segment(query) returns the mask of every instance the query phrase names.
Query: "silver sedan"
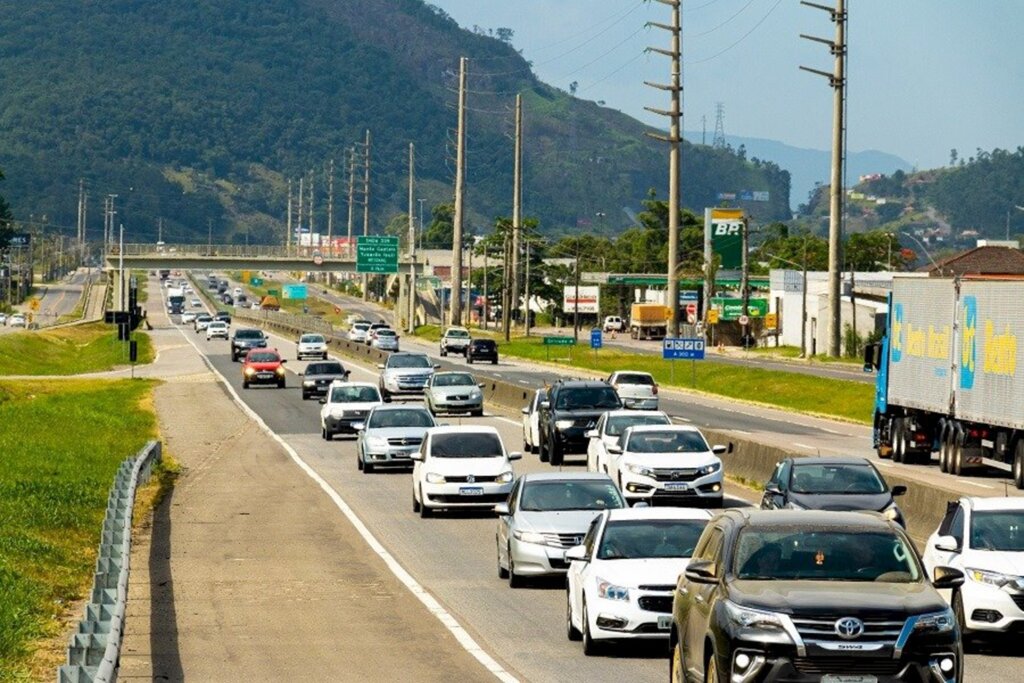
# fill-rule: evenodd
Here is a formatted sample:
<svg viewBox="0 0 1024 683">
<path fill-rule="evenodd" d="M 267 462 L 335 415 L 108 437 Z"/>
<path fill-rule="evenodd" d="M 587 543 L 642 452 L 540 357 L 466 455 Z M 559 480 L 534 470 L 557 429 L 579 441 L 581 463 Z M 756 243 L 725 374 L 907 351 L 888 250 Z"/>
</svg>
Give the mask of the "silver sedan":
<svg viewBox="0 0 1024 683">
<path fill-rule="evenodd" d="M 427 406 L 431 413 L 435 415 L 442 413 L 469 413 L 475 416 L 483 416 L 483 403 L 482 384 L 478 384 L 471 374 L 463 372 L 442 372 L 433 374 L 425 388 L 425 398 Z"/>
<path fill-rule="evenodd" d="M 354 425 L 358 431 L 357 444 L 357 468 L 365 473 L 371 473 L 378 467 L 412 467 L 411 455 L 419 450 L 427 429 L 437 425 L 428 411 L 421 406 L 413 406 L 389 404 L 374 407 L 363 423 Z"/>
</svg>

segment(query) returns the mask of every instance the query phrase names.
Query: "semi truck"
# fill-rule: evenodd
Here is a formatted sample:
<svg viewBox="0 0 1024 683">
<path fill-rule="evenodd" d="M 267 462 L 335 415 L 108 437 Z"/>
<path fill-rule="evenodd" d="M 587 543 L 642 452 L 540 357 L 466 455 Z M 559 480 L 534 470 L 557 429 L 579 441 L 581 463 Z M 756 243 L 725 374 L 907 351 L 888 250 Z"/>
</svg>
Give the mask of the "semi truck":
<svg viewBox="0 0 1024 683">
<path fill-rule="evenodd" d="M 169 288 L 167 291 L 167 300 L 168 312 L 172 314 L 179 314 L 185 311 L 185 294 L 183 288 Z"/>
<path fill-rule="evenodd" d="M 889 457 L 898 462 L 929 464 L 936 450 L 940 469 L 958 476 L 988 465 L 1007 473 L 1019 490 L 1024 487 L 1024 279 L 895 277 L 889 303 L 887 331 L 881 341 L 865 348 L 865 371 L 877 371 L 872 442 L 880 457 Z"/>
<path fill-rule="evenodd" d="M 651 303 L 632 303 L 629 326 L 631 338 L 636 339 L 662 339 L 666 336 L 669 311 L 665 305 Z"/>
</svg>

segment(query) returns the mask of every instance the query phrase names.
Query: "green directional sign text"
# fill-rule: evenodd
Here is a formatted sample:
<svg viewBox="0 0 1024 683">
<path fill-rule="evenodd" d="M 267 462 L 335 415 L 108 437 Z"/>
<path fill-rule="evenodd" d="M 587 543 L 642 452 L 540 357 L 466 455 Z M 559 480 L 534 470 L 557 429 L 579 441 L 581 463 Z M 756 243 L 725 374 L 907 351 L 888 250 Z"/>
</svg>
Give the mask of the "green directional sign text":
<svg viewBox="0 0 1024 683">
<path fill-rule="evenodd" d="M 576 344 L 575 338 L 566 336 L 545 336 L 543 339 L 543 344 L 547 346 L 572 346 Z"/>
<path fill-rule="evenodd" d="M 398 262 L 399 238 L 395 236 L 359 236 L 357 242 L 357 273 L 378 273 L 393 274 L 398 272 Z"/>
</svg>

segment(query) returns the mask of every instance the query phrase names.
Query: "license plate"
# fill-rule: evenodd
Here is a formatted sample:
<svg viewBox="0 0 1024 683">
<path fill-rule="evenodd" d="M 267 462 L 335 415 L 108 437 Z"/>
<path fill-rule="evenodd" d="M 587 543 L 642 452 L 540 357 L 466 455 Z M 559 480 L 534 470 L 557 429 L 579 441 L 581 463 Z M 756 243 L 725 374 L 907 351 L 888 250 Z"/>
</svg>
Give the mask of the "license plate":
<svg viewBox="0 0 1024 683">
<path fill-rule="evenodd" d="M 877 683 L 877 677 L 872 675 L 853 675 L 827 674 L 822 676 L 822 683 Z"/>
<path fill-rule="evenodd" d="M 471 496 L 479 496 L 483 495 L 483 487 L 460 487 L 459 491 L 460 495 Z"/>
<path fill-rule="evenodd" d="M 672 621 L 672 617 L 668 615 L 658 617 L 657 626 L 659 630 L 670 630 Z"/>
<path fill-rule="evenodd" d="M 257 377 L 260 379 L 270 379 L 274 377 L 273 373 L 257 373 Z"/>
<path fill-rule="evenodd" d="M 665 484 L 665 491 L 686 491 L 690 488 L 689 484 L 685 483 L 674 482 L 670 482 Z"/>
</svg>

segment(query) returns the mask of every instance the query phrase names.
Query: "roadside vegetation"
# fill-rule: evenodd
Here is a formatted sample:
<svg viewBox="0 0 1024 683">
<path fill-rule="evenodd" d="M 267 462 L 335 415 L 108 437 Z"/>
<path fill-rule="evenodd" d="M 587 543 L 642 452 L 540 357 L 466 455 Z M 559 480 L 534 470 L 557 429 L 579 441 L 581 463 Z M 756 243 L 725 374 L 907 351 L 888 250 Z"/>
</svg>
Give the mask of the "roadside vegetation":
<svg viewBox="0 0 1024 683">
<path fill-rule="evenodd" d="M 158 432 L 151 399 L 152 381 L 106 380 L 34 381 L 0 382 L 0 600 L 0 680 L 51 680 L 62 655 L 68 610 L 75 619 L 91 584 L 99 535 L 111 483 L 121 461 L 133 455 Z"/>
<path fill-rule="evenodd" d="M 264 296 L 268 295 L 270 290 L 277 291 L 276 297 L 281 305 L 281 310 L 290 313 L 300 315 L 304 314 L 321 318 L 334 326 L 344 326 L 344 321 L 347 314 L 341 307 L 331 304 L 316 296 L 310 296 L 305 300 L 283 299 L 284 282 L 265 278 L 262 285 L 256 286 L 250 283 L 245 285 L 251 294 L 250 301 L 254 300 L 258 302 Z M 310 295 L 323 289 L 324 285 L 317 283 L 307 283 L 306 287 Z M 231 272 L 229 277 L 236 282 L 241 282 L 241 272 Z M 220 309 L 231 310 L 215 299 L 214 302 Z"/>
<path fill-rule="evenodd" d="M 22 331 L 0 336 L 0 375 L 34 375 L 47 376 L 66 375 L 106 371 L 119 365 L 128 365 L 128 344 L 118 341 L 116 327 L 98 322 L 50 330 Z M 138 364 L 151 363 L 155 356 L 152 343 L 148 335 L 137 331 L 134 337 L 138 343 Z"/>
</svg>

